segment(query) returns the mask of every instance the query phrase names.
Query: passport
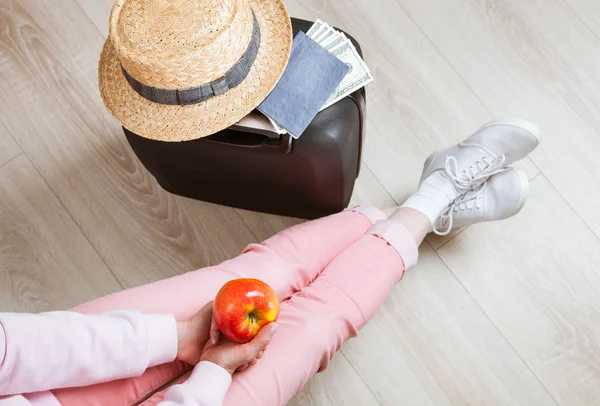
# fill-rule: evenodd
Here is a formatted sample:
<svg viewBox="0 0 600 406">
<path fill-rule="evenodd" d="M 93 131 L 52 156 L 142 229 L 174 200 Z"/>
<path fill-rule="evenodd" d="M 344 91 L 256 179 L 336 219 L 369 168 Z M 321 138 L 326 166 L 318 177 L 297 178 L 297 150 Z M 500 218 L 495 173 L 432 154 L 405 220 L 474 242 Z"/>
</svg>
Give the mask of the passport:
<svg viewBox="0 0 600 406">
<path fill-rule="evenodd" d="M 258 110 L 272 119 L 285 129 L 295 138 L 299 138 L 350 70 L 349 66 L 327 51 L 304 33 L 300 31 L 294 38 L 290 58 L 286 68 L 280 80 L 264 101 L 258 106 Z"/>
</svg>

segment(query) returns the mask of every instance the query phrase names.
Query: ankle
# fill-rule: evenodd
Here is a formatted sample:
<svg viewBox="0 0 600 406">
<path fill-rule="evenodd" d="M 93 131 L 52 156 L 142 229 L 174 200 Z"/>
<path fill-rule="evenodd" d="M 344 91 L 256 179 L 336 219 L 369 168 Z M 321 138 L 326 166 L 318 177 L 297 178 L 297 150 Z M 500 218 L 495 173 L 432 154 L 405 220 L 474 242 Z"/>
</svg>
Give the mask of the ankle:
<svg viewBox="0 0 600 406">
<path fill-rule="evenodd" d="M 460 191 L 448 176 L 442 171 L 436 171 L 427 178 L 423 182 L 419 187 L 400 207 L 413 209 L 418 211 L 427 217 L 432 225 L 444 210 L 460 195 Z"/>
<path fill-rule="evenodd" d="M 400 208 L 400 206 L 395 206 L 393 207 L 387 208 L 382 210 L 383 212 L 387 217 L 387 218 L 391 218 Z"/>
<path fill-rule="evenodd" d="M 389 218 L 390 221 L 402 224 L 409 232 L 413 237 L 417 245 L 421 243 L 425 237 L 431 230 L 432 224 L 426 215 L 419 211 L 419 210 L 406 207 L 401 207 Z"/>
</svg>

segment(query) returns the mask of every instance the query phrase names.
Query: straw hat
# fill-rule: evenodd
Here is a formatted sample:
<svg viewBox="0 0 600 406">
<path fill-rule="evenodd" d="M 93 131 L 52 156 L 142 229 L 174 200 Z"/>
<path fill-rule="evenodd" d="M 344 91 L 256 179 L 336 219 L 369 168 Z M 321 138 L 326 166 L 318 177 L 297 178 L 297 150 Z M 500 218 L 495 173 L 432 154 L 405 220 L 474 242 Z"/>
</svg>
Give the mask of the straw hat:
<svg viewBox="0 0 600 406">
<path fill-rule="evenodd" d="M 110 17 L 109 36 L 103 48 L 99 65 L 99 85 L 102 98 L 110 113 L 127 129 L 146 138 L 163 141 L 186 141 L 210 135 L 234 124 L 249 113 L 263 101 L 281 77 L 288 61 L 292 42 L 292 31 L 290 18 L 282 0 L 117 0 Z"/>
</svg>

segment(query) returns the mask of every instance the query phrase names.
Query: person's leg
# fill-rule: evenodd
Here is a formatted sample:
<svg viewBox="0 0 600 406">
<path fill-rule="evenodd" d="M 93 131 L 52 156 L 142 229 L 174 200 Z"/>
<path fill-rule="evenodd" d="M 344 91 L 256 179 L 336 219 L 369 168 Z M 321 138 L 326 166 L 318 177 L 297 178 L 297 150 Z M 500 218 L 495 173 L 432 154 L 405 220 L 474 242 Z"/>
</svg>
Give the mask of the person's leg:
<svg viewBox="0 0 600 406">
<path fill-rule="evenodd" d="M 413 209 L 401 208 L 393 214 L 392 219 L 378 222 L 371 230 L 334 259 L 323 271 L 313 283 L 282 303 L 277 332 L 268 348 L 259 362 L 244 372 L 236 374 L 225 401 L 225 406 L 249 405 L 284 405 L 297 394 L 314 374 L 326 368 L 331 358 L 347 339 L 354 336 L 375 314 L 397 282 L 401 279 L 406 269 L 415 265 L 418 253 L 417 248 L 429 230 L 431 224 L 426 216 Z M 270 382 L 266 388 L 264 382 Z"/>
<path fill-rule="evenodd" d="M 232 385 L 225 400 L 225 406 L 249 405 L 284 405 L 299 392 L 314 374 L 325 369 L 332 358 L 346 340 L 354 336 L 375 314 L 406 270 L 417 263 L 418 247 L 431 228 L 431 220 L 419 210 L 407 207 L 388 209 L 389 220 L 378 221 L 368 232 L 335 258 L 319 275 L 314 282 L 282 303 L 277 332 L 261 360 L 255 365 L 243 372 L 235 374 Z M 502 199 L 511 203 L 514 209 L 519 207 L 514 195 L 520 195 L 523 189 L 516 171 L 510 170 L 499 175 L 491 184 L 480 203 L 498 207 L 493 202 Z M 160 402 L 164 396 L 163 391 L 156 394 L 142 406 L 152 406 Z M 443 211 L 441 206 L 435 210 Z M 264 382 L 271 383 L 265 387 Z"/>
<path fill-rule="evenodd" d="M 309 284 L 332 259 L 367 231 L 373 222 L 386 217 L 379 209 L 362 206 L 345 212 L 295 226 L 280 233 L 261 244 L 252 244 L 238 257 L 215 267 L 206 268 L 168 279 L 120 292 L 80 305 L 72 310 L 84 313 L 101 313 L 114 310 L 133 309 L 148 313 L 172 313 L 177 318 L 188 318 L 216 296 L 217 291 L 228 281 L 236 278 L 251 277 L 263 280 L 275 289 L 281 301 Z M 174 362 L 149 369 L 142 377 L 122 380 L 83 388 L 76 388 L 53 391 L 62 404 L 68 406 L 81 404 L 81 399 L 85 398 L 88 405 L 128 405 L 143 397 L 189 370 L 189 366 L 179 362 Z"/>
<path fill-rule="evenodd" d="M 332 261 L 319 275 L 315 281 L 282 303 L 278 323 L 279 327 L 272 341 L 259 362 L 244 372 L 235 373 L 232 385 L 225 400 L 225 406 L 285 405 L 289 399 L 299 392 L 311 376 L 327 367 L 329 361 L 345 340 L 354 336 L 375 313 L 393 287 L 401 278 L 405 269 L 413 266 L 416 262 L 418 253 L 417 248 L 430 228 L 430 223 L 426 216 L 413 209 L 397 208 L 390 211 L 394 221 L 380 221 Z M 160 402 L 165 395 L 163 390 L 146 401 L 142 406 L 151 406 Z"/>
</svg>

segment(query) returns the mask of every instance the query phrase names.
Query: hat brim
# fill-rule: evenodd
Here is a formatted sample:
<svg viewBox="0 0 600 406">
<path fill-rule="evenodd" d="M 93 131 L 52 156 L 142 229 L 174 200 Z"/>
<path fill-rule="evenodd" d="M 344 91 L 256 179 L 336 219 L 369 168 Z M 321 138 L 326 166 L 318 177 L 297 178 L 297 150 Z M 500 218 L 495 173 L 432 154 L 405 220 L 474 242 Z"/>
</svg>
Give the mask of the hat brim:
<svg viewBox="0 0 600 406">
<path fill-rule="evenodd" d="M 107 109 L 120 124 L 135 134 L 154 140 L 174 142 L 191 140 L 207 136 L 229 127 L 239 121 L 259 105 L 271 91 L 282 76 L 289 59 L 292 43 L 292 30 L 290 17 L 282 0 L 249 0 L 259 25 L 261 33 L 260 47 L 255 61 L 246 79 L 237 87 L 201 103 L 187 106 L 177 106 L 155 103 L 139 95 L 129 84 L 124 75 L 110 38 L 106 40 L 99 63 L 99 87 L 101 96 Z"/>
</svg>

